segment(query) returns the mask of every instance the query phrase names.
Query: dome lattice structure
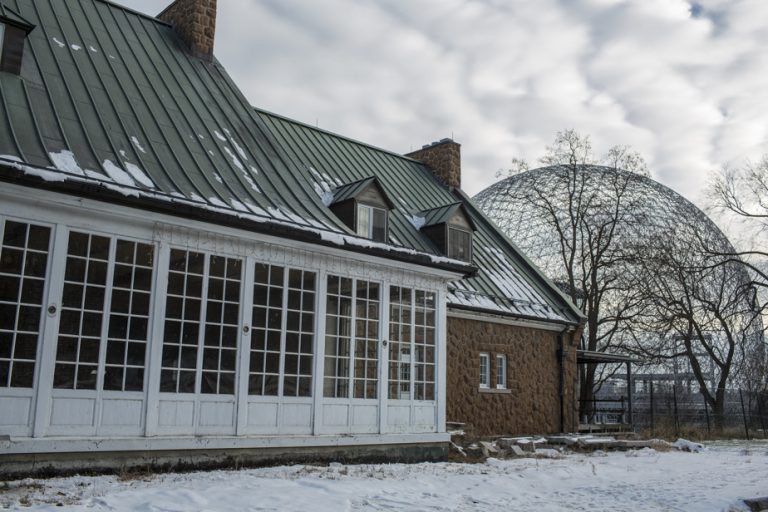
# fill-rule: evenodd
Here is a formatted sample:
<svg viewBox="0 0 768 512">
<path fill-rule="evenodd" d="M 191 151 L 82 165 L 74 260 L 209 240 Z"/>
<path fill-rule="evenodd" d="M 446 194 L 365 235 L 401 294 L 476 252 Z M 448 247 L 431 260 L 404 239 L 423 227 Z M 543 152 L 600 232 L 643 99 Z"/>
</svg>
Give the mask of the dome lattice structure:
<svg viewBox="0 0 768 512">
<path fill-rule="evenodd" d="M 667 187 L 646 176 L 610 167 L 595 165 L 556 165 L 527 171 L 503 179 L 477 194 L 473 200 L 535 264 L 583 309 L 586 298 L 579 294 L 587 281 L 569 280 L 568 265 L 576 275 L 586 276 L 594 265 L 601 265 L 594 273 L 599 279 L 611 281 L 601 297 L 604 303 L 600 312 L 601 316 L 619 318 L 622 314 L 628 320 L 624 328 L 608 333 L 618 322 L 605 321 L 600 324 L 596 338 L 601 340 L 600 350 L 619 351 L 634 344 L 657 343 L 662 337 L 673 338 L 672 330 L 649 332 L 649 315 L 658 314 L 659 300 L 650 304 L 639 299 L 639 291 L 648 294 L 651 282 L 663 287 L 674 280 L 672 270 L 666 275 L 648 262 L 661 260 L 663 256 L 689 266 L 703 268 L 711 262 L 701 248 L 727 253 L 736 252 L 727 238 L 709 217 L 692 203 Z M 738 288 L 749 287 L 750 280 L 745 266 L 736 262 L 702 271 L 694 284 L 703 298 L 714 297 L 727 286 L 730 299 L 736 297 L 730 311 L 749 340 L 761 340 L 762 322 L 755 315 L 754 297 Z M 673 297 L 678 291 L 671 284 L 666 293 Z M 715 326 L 706 336 L 719 336 Z M 707 313 L 704 305 L 700 310 L 702 316 Z"/>
</svg>

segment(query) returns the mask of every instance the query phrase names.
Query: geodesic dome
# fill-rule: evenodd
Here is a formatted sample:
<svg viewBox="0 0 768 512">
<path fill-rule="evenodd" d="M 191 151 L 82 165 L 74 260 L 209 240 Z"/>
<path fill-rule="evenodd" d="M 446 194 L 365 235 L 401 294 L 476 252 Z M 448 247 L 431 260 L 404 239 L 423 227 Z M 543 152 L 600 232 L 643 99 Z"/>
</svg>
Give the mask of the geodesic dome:
<svg viewBox="0 0 768 512">
<path fill-rule="evenodd" d="M 735 253 L 733 246 L 709 217 L 689 201 L 667 187 L 646 176 L 610 167 L 594 165 L 557 165 L 527 171 L 505 178 L 477 194 L 473 200 L 535 264 L 567 293 L 578 299 L 578 282 L 575 290 L 569 289 L 565 260 L 570 248 L 574 246 L 577 254 L 587 246 L 606 250 L 610 263 L 600 270 L 602 276 L 620 283 L 604 297 L 608 306 L 600 314 L 617 314 L 621 301 L 657 275 L 648 276 L 647 258 L 663 253 L 673 257 L 686 256 L 686 264 L 692 267 L 709 265 L 708 256 L 701 251 L 702 247 L 724 253 Z M 704 273 L 699 286 L 712 288 L 712 295 L 723 292 L 716 287 L 728 286 L 734 288 L 749 285 L 750 279 L 746 267 L 736 261 Z M 761 340 L 762 322 L 750 314 L 755 310 L 754 296 L 733 293 L 741 303 L 733 305 L 733 311 L 741 311 L 744 315 L 743 327 L 756 342 Z M 639 306 L 630 335 L 635 342 L 660 338 L 660 332 L 641 332 L 645 324 L 640 316 L 649 310 Z M 603 247 L 593 237 L 611 237 L 611 242 Z M 580 270 L 584 269 L 577 260 L 576 267 Z M 717 331 L 706 334 L 717 337 Z"/>
</svg>

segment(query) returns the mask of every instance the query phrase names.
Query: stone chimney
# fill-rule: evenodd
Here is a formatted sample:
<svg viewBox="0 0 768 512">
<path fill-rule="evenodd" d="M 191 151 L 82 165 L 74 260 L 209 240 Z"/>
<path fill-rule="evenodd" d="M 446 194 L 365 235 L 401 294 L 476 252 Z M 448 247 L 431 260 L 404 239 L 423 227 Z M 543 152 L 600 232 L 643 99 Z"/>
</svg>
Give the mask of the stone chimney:
<svg viewBox="0 0 768 512">
<path fill-rule="evenodd" d="M 216 12 L 217 0 L 176 0 L 162 11 L 157 18 L 172 25 L 177 33 L 187 46 L 193 56 L 210 62 L 213 58 L 213 53 L 216 19 Z"/>
<path fill-rule="evenodd" d="M 449 138 L 444 139 L 422 147 L 421 149 L 405 155 L 411 158 L 422 162 L 429 167 L 432 171 L 445 185 L 455 188 L 461 188 L 461 168 L 460 145 Z"/>
</svg>

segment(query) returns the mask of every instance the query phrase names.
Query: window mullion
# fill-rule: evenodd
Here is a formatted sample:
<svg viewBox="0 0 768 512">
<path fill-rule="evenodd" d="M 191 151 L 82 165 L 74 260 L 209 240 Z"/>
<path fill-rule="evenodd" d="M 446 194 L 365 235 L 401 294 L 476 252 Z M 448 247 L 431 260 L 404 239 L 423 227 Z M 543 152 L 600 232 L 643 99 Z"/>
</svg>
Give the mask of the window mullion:
<svg viewBox="0 0 768 512">
<path fill-rule="evenodd" d="M 201 391 L 203 367 L 203 361 L 205 348 L 206 320 L 208 300 L 208 293 L 210 274 L 210 264 L 211 254 L 204 254 L 204 263 L 200 307 L 200 314 L 198 323 L 199 327 L 198 340 L 198 347 L 195 377 L 195 394 L 200 395 Z M 199 407 L 197 407 L 197 413 L 199 416 Z"/>
<path fill-rule="evenodd" d="M 288 289 L 290 270 L 287 266 L 283 268 L 282 293 L 281 316 L 280 351 L 278 371 L 278 397 L 282 398 L 284 394 L 285 364 L 286 335 L 288 311 Z"/>
<path fill-rule="evenodd" d="M 108 333 L 109 329 L 114 274 L 115 268 L 116 250 L 117 240 L 114 238 L 110 238 L 110 247 L 107 265 L 107 273 L 104 294 L 103 309 L 104 314 L 102 321 L 101 337 L 99 347 L 99 352 L 97 372 L 97 383 L 96 390 L 97 398 L 100 398 L 103 391 L 103 386 L 105 375 L 105 365 Z M 125 373 L 122 380 L 125 381 Z"/>
<path fill-rule="evenodd" d="M 352 289 L 351 297 L 350 326 L 349 356 L 348 373 L 348 398 L 353 399 L 354 395 L 355 365 L 356 328 L 357 314 L 357 289 L 358 279 L 352 279 L 351 281 Z"/>
<path fill-rule="evenodd" d="M 416 341 L 415 323 L 416 325 L 415 316 L 416 309 L 415 296 L 415 289 L 409 289 L 410 298 L 410 326 L 409 324 L 410 332 L 410 363 L 411 367 L 410 374 L 410 399 L 413 403 L 415 399 L 416 393 L 416 347 L 415 339 Z"/>
</svg>

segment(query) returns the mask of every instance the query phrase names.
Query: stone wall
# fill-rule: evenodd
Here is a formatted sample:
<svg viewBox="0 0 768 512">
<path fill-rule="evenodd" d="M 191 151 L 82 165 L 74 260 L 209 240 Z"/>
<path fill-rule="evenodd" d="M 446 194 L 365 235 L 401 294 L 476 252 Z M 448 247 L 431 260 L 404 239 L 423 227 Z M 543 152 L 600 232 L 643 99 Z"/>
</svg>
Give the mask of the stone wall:
<svg viewBox="0 0 768 512">
<path fill-rule="evenodd" d="M 216 14 L 217 0 L 177 0 L 156 17 L 161 20 L 171 24 L 194 56 L 210 61 L 213 57 L 213 53 L 216 23 Z"/>
<path fill-rule="evenodd" d="M 440 180 L 448 186 L 456 188 L 461 188 L 461 167 L 460 144 L 457 143 L 450 139 L 444 139 L 421 149 L 406 155 L 411 158 L 422 162 L 427 165 Z"/>
<path fill-rule="evenodd" d="M 559 368 L 558 357 L 560 333 L 556 332 L 453 317 L 448 316 L 447 421 L 465 423 L 468 433 L 480 436 L 541 434 L 560 432 Z M 575 431 L 577 427 L 577 406 L 575 398 L 576 376 L 576 345 L 579 332 L 566 336 L 565 411 L 565 431 Z M 486 352 L 491 356 L 491 390 L 480 390 L 480 352 Z M 496 390 L 496 354 L 505 354 L 507 359 L 507 391 Z"/>
</svg>

